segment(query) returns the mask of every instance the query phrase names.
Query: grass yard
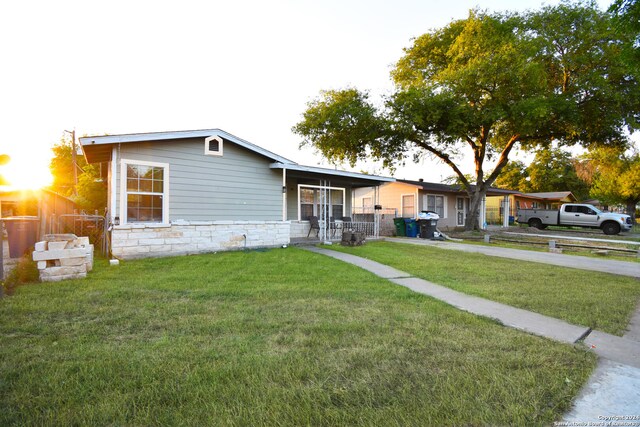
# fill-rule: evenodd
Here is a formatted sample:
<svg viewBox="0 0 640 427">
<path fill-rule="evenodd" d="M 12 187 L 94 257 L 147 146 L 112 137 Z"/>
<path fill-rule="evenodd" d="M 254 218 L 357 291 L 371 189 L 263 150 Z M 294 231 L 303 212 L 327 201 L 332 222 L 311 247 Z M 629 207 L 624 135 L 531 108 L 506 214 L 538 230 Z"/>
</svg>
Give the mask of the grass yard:
<svg viewBox="0 0 640 427">
<path fill-rule="evenodd" d="M 114 268 L 100 262 L 86 280 L 23 286 L 0 302 L 0 425 L 238 425 L 367 425 L 548 425 L 561 417 L 595 365 L 595 356 L 581 348 L 561 344 L 510 329 L 402 288 L 340 261 L 294 248 L 255 252 L 241 252 L 125 262 Z M 368 245 L 364 250 L 384 250 L 386 245 Z"/>
<path fill-rule="evenodd" d="M 570 269 L 542 264 L 446 250 L 425 246 L 387 242 L 371 242 L 361 247 L 347 248 L 335 245 L 331 248 L 374 260 L 430 281 L 456 290 L 561 319 L 612 334 L 623 335 L 640 297 L 640 279 L 595 272 Z"/>
</svg>

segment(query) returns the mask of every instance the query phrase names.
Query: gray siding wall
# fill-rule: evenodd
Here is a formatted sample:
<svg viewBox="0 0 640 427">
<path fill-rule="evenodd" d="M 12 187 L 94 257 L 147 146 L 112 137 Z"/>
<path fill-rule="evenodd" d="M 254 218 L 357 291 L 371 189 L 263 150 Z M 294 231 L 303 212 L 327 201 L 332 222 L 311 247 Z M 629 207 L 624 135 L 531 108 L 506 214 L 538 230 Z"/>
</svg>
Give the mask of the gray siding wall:
<svg viewBox="0 0 640 427">
<path fill-rule="evenodd" d="M 120 208 L 120 169 L 121 159 L 168 163 L 170 171 L 169 188 L 169 221 L 182 219 L 188 221 L 241 220 L 282 221 L 282 171 L 268 168 L 271 160 L 224 140 L 223 156 L 204 155 L 204 139 L 186 139 L 168 141 L 132 143 L 122 144 L 118 158 L 116 190 L 118 205 L 115 212 L 119 216 Z"/>
</svg>

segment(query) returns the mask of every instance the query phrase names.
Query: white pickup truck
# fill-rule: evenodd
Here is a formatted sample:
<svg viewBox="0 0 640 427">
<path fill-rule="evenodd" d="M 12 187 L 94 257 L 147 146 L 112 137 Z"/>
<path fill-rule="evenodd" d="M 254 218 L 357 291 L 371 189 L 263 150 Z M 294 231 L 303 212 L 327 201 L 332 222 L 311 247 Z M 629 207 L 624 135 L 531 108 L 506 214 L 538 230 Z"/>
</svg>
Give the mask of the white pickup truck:
<svg viewBox="0 0 640 427">
<path fill-rule="evenodd" d="M 631 217 L 629 215 L 606 212 L 601 211 L 592 205 L 586 204 L 563 204 L 559 210 L 525 209 L 518 210 L 517 215 L 517 219 L 518 223 L 525 224 L 539 229 L 543 229 L 550 225 L 569 226 L 577 226 L 589 228 L 600 228 L 606 235 L 614 235 L 620 233 L 620 231 L 629 231 L 632 227 Z"/>
</svg>

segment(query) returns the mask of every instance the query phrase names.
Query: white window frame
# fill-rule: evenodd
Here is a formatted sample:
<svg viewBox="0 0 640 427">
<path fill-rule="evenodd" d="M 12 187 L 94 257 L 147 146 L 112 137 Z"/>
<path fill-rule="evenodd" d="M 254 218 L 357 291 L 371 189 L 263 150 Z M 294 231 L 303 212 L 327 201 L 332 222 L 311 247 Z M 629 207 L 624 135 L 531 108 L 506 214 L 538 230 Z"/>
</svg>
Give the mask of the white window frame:
<svg viewBox="0 0 640 427">
<path fill-rule="evenodd" d="M 441 197 L 443 198 L 443 215 L 440 219 L 444 219 L 448 217 L 448 212 L 447 205 L 448 201 L 447 196 L 442 194 L 429 193 L 423 195 L 423 210 L 430 210 L 428 206 L 428 196 Z"/>
<path fill-rule="evenodd" d="M 164 169 L 163 176 L 163 191 L 162 195 L 163 199 L 163 218 L 161 223 L 153 222 L 144 223 L 142 222 L 136 222 L 131 224 L 169 224 L 169 170 L 169 164 L 167 163 L 152 162 L 132 159 L 121 159 L 120 176 L 120 217 L 122 225 L 128 224 L 127 211 L 127 165 L 137 165 L 155 167 L 160 167 Z"/>
<path fill-rule="evenodd" d="M 297 195 L 297 213 L 298 221 L 305 222 L 310 222 L 307 220 L 302 220 L 301 217 L 300 201 L 301 199 L 301 188 L 325 189 L 332 190 L 337 190 L 342 191 L 342 216 L 345 217 L 346 201 L 346 188 L 340 187 L 326 187 L 315 185 L 302 184 L 298 184 Z M 314 199 L 314 214 L 316 207 L 316 203 Z"/>
<path fill-rule="evenodd" d="M 206 155 L 213 156 L 223 156 L 223 140 L 220 136 L 214 135 L 209 137 L 205 138 L 204 150 L 204 154 Z M 219 150 L 217 151 L 213 151 L 209 150 L 209 143 L 215 139 L 218 143 Z"/>
<path fill-rule="evenodd" d="M 404 197 L 409 196 L 413 197 L 413 199 L 414 219 L 417 215 L 417 198 L 415 193 L 408 193 L 404 194 L 400 194 L 400 209 L 401 217 L 405 218 L 404 213 Z"/>
</svg>

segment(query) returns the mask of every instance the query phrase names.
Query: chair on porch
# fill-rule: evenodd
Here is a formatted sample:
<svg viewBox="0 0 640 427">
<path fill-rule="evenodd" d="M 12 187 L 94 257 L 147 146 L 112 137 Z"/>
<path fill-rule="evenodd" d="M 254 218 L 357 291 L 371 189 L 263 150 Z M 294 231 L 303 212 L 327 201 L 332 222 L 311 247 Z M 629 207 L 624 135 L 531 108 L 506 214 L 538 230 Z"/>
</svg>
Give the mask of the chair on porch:
<svg viewBox="0 0 640 427">
<path fill-rule="evenodd" d="M 312 230 L 316 229 L 316 238 L 320 237 L 319 236 L 320 225 L 319 224 L 319 220 L 317 216 L 310 216 L 309 219 L 310 224 L 310 228 L 307 237 L 308 238 Z"/>
<path fill-rule="evenodd" d="M 331 216 L 330 217 L 329 225 L 330 233 L 331 237 L 334 237 L 340 225 L 336 223 L 335 217 Z"/>
<path fill-rule="evenodd" d="M 354 226 L 352 223 L 353 222 L 352 217 L 348 216 L 346 216 L 341 218 L 343 223 L 342 225 L 343 231 L 348 230 L 348 231 L 352 231 Z"/>
</svg>

